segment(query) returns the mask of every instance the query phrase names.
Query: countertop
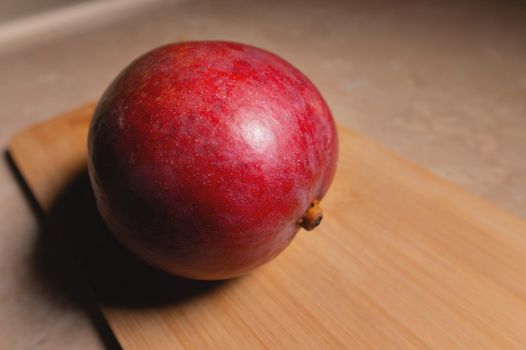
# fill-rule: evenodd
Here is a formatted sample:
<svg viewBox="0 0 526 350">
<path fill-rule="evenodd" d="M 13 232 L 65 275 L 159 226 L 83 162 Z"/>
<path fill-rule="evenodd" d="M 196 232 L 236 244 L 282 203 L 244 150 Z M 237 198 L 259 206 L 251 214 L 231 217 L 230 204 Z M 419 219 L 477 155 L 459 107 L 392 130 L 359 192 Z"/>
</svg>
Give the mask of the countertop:
<svg viewBox="0 0 526 350">
<path fill-rule="evenodd" d="M 116 74 L 135 57 L 152 48 L 172 41 L 210 39 L 232 40 L 259 46 L 279 54 L 303 70 L 319 88 L 327 100 L 338 122 L 371 137 L 414 162 L 526 219 L 526 35 L 526 5 L 518 1 L 386 1 L 301 2 L 283 1 L 268 2 L 196 1 L 161 2 L 140 12 L 79 31 L 65 31 L 54 37 L 47 36 L 24 47 L 0 48 L 1 143 L 5 150 L 10 136 L 26 126 L 98 97 Z M 58 283 L 64 276 L 60 252 L 44 233 L 7 162 L 3 161 L 0 167 L 0 195 L 3 204 L 0 213 L 0 349 L 99 349 L 104 345 L 83 305 Z"/>
</svg>

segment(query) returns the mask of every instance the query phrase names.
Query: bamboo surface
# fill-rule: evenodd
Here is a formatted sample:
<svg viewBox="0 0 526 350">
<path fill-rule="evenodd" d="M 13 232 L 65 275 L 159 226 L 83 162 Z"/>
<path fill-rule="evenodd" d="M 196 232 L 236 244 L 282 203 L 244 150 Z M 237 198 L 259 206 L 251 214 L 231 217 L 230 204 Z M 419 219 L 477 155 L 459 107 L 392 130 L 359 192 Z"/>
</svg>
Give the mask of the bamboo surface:
<svg viewBox="0 0 526 350">
<path fill-rule="evenodd" d="M 11 141 L 10 154 L 41 207 L 56 225 L 73 256 L 78 258 L 84 278 L 89 280 L 95 299 L 123 349 L 306 349 L 310 348 L 361 349 L 427 349 L 526 349 L 526 223 L 480 198 L 448 183 L 353 131 L 340 127 L 340 161 L 335 181 L 322 205 L 326 214 L 322 225 L 312 232 L 300 231 L 289 248 L 276 259 L 245 277 L 221 283 L 190 282 L 162 275 L 140 264 L 110 240 L 94 209 L 85 172 L 87 128 L 95 104 L 90 104 L 23 131 Z"/>
</svg>

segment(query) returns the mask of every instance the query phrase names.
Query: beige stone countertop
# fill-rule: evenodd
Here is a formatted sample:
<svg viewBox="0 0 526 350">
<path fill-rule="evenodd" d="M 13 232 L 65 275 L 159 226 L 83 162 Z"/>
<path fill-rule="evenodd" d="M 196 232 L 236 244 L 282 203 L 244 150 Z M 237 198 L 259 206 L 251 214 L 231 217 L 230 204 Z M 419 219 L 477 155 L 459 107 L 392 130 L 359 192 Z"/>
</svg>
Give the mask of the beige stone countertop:
<svg viewBox="0 0 526 350">
<path fill-rule="evenodd" d="M 526 218 L 526 5 L 520 1 L 390 1 L 293 2 L 281 0 L 273 2 L 213 1 L 175 1 L 157 4 L 132 15 L 79 30 L 63 30 L 55 36 L 48 35 L 27 45 L 0 46 L 0 141 L 4 150 L 12 135 L 30 124 L 98 97 L 114 76 L 132 59 L 151 48 L 173 41 L 207 39 L 233 40 L 255 45 L 277 53 L 297 66 L 311 78 L 326 98 L 338 122 L 367 135 L 445 178 L 496 203 L 500 207 Z M 0 164 L 0 193 L 2 204 L 0 211 L 0 349 L 99 349 L 105 346 L 84 307 L 60 286 L 63 264 L 57 247 L 45 237 L 7 162 Z"/>
</svg>

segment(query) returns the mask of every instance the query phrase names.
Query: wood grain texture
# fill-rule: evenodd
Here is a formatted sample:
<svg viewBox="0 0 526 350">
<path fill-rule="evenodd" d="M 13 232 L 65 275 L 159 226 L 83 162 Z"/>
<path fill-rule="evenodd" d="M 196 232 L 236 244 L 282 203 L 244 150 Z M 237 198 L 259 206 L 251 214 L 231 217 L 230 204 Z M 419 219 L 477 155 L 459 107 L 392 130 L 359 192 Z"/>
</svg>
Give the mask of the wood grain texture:
<svg viewBox="0 0 526 350">
<path fill-rule="evenodd" d="M 218 349 L 295 348 L 450 349 L 459 348 L 524 349 L 526 345 L 526 223 L 491 204 L 440 179 L 364 137 L 340 127 L 341 156 L 335 182 L 322 204 L 326 214 L 323 224 L 313 232 L 300 231 L 291 246 L 275 260 L 249 275 L 224 284 L 206 293 L 175 303 L 165 302 L 138 308 L 118 306 L 98 301 L 103 313 L 124 349 Z M 94 105 L 89 105 L 25 130 L 13 139 L 10 149 L 11 155 L 43 209 L 49 211 L 68 183 L 85 165 L 87 128 Z"/>
</svg>

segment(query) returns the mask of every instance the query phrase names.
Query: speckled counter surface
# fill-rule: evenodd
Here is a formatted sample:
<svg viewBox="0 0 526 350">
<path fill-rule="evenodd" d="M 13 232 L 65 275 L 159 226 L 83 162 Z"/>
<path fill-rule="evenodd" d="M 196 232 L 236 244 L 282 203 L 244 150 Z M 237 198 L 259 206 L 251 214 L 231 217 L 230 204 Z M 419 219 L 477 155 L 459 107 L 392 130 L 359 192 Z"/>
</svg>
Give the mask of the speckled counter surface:
<svg viewBox="0 0 526 350">
<path fill-rule="evenodd" d="M 171 41 L 206 39 L 236 40 L 265 48 L 284 57 L 304 71 L 322 91 L 339 122 L 369 136 L 445 178 L 494 202 L 499 206 L 526 218 L 526 5 L 518 1 L 421 1 L 313 2 L 242 2 L 184 1 L 159 6 L 143 14 L 83 33 L 64 37 L 0 55 L 0 123 L 0 140 L 4 149 L 12 134 L 30 124 L 98 97 L 117 72 L 132 59 L 146 50 Z M 50 279 L 60 280 L 55 268 L 61 261 L 55 249 L 50 251 L 35 218 L 6 162 L 0 164 L 0 224 L 0 349 L 95 349 L 104 347 L 92 323 L 79 303 Z"/>
</svg>

